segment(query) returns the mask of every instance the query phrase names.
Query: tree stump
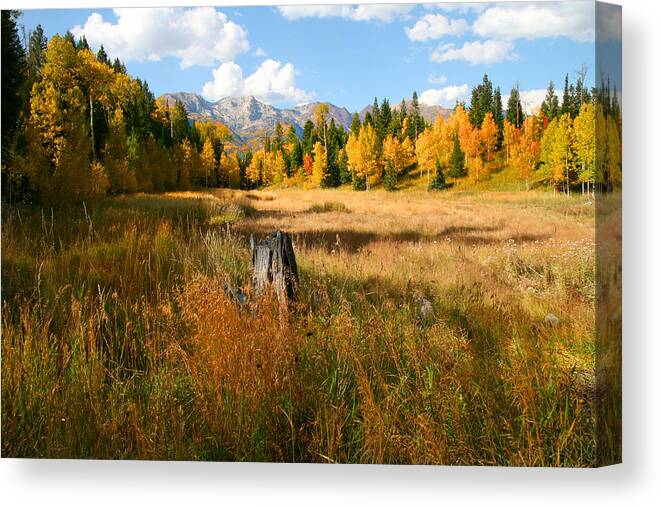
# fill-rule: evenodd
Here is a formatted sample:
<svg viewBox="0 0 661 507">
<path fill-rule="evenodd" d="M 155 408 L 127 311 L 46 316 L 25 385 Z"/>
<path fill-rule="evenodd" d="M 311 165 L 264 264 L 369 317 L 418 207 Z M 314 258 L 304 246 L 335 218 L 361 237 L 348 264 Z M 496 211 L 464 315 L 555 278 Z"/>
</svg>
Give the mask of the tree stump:
<svg viewBox="0 0 661 507">
<path fill-rule="evenodd" d="M 253 236 L 249 237 L 252 256 L 252 283 L 254 291 L 258 295 L 263 294 L 266 289 L 270 288 L 275 291 L 276 295 L 281 302 L 290 302 L 295 300 L 298 289 L 299 280 L 297 266 L 290 236 L 287 232 L 278 231 L 271 234 L 257 245 Z"/>
</svg>

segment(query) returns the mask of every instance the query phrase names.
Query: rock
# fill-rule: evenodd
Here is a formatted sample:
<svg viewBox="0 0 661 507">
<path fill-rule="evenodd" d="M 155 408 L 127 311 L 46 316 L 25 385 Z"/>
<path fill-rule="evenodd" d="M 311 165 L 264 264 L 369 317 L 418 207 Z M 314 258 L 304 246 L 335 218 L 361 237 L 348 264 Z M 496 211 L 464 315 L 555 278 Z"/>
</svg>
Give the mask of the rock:
<svg viewBox="0 0 661 507">
<path fill-rule="evenodd" d="M 428 322 L 432 320 L 434 316 L 434 310 L 431 301 L 423 297 L 421 297 L 419 301 L 420 306 L 419 309 L 419 315 L 420 319 L 424 322 Z"/>
<path fill-rule="evenodd" d="M 555 315 L 551 313 L 549 313 L 545 316 L 544 321 L 545 323 L 553 327 L 555 327 L 559 325 L 560 321 L 560 319 Z"/>
</svg>

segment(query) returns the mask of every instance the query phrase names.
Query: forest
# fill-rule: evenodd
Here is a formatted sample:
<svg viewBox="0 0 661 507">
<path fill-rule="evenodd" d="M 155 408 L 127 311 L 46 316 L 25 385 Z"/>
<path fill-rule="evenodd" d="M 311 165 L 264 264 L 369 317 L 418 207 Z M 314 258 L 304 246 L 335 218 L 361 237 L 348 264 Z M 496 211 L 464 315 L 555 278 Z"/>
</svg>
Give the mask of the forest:
<svg viewBox="0 0 661 507">
<path fill-rule="evenodd" d="M 512 87 L 505 108 L 500 91 L 485 74 L 482 82 L 473 88 L 469 103 L 457 103 L 448 119 L 439 115 L 431 125 L 420 114 L 415 91 L 408 111 L 406 100 L 394 109 L 385 97 L 380 104 L 376 97 L 372 108 L 362 118 L 355 112 L 349 132 L 327 120 L 327 106 L 321 102 L 315 112 L 315 122 L 307 121 L 300 139 L 293 126 L 277 124 L 273 133 L 265 133 L 257 143 L 238 145 L 225 125 L 210 121 L 189 121 L 185 105 L 155 99 L 146 82 L 128 75 L 122 61 L 109 59 L 102 45 L 95 55 L 84 37 L 77 41 L 70 32 L 47 40 L 40 25 L 27 37 L 26 48 L 19 39 L 15 12 L 3 11 L 3 116 L 2 163 L 3 198 L 11 201 L 32 200 L 51 205 L 78 202 L 108 195 L 218 187 L 252 189 L 271 185 L 310 188 L 350 186 L 359 191 L 381 185 L 389 192 L 397 189 L 402 181 L 418 175 L 419 184 L 431 190 L 447 188 L 458 180 L 468 189 L 507 167 L 519 189 L 546 188 L 567 193 L 617 188 L 621 183 L 621 121 L 616 89 L 611 90 L 609 82 L 588 91 L 583 69 L 572 84 L 566 75 L 561 101 L 551 82 L 541 107 L 527 115 L 522 105 L 517 84 Z"/>
</svg>

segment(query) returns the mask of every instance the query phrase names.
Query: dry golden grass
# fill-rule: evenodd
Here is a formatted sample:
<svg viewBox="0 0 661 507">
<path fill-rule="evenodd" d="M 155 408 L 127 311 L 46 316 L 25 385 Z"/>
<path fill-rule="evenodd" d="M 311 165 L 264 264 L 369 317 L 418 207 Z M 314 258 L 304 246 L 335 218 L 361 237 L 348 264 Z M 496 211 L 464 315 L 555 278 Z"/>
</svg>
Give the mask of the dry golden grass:
<svg viewBox="0 0 661 507">
<path fill-rule="evenodd" d="M 85 214 L 16 209 L 3 215 L 2 450 L 6 456 L 100 457 L 288 461 L 592 466 L 596 463 L 595 416 L 595 209 L 577 197 L 567 199 L 543 193 L 400 192 L 284 189 L 248 192 L 225 190 L 116 198 Z M 239 308 L 224 295 L 224 282 L 246 286 L 249 279 L 248 235 L 261 235 L 278 229 L 292 233 L 301 277 L 301 293 L 295 309 L 285 315 L 273 301 Z M 420 298 L 428 299 L 434 311 L 432 318 L 420 319 Z M 558 327 L 543 322 L 549 312 L 560 318 Z"/>
</svg>

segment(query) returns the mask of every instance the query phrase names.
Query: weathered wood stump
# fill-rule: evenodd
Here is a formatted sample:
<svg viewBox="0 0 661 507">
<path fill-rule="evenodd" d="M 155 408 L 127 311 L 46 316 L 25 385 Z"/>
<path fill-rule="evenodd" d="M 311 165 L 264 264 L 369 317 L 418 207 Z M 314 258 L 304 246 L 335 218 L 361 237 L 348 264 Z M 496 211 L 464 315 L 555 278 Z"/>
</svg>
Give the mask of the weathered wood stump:
<svg viewBox="0 0 661 507">
<path fill-rule="evenodd" d="M 289 234 L 281 231 L 276 231 L 259 243 L 255 244 L 254 236 L 249 237 L 252 256 L 252 284 L 254 292 L 258 295 L 263 294 L 266 289 L 272 288 L 281 302 L 290 302 L 296 299 L 299 281 L 296 260 Z"/>
</svg>

